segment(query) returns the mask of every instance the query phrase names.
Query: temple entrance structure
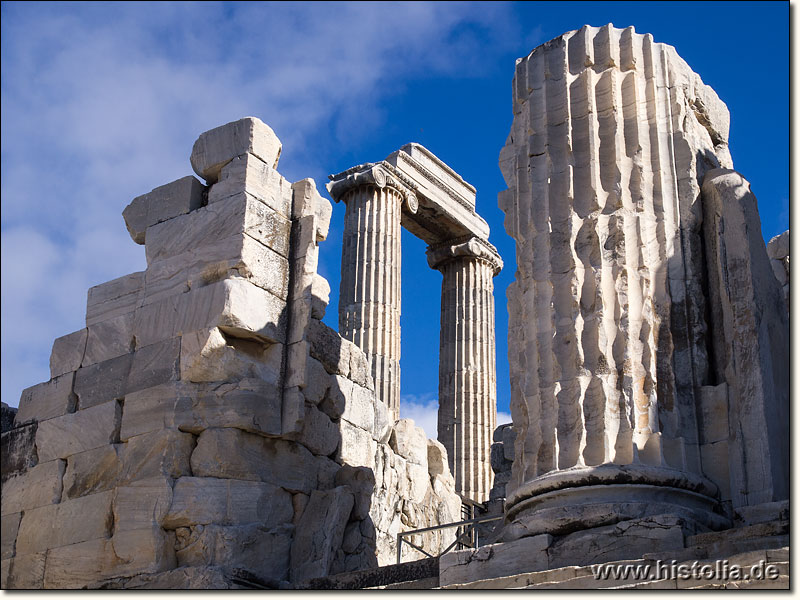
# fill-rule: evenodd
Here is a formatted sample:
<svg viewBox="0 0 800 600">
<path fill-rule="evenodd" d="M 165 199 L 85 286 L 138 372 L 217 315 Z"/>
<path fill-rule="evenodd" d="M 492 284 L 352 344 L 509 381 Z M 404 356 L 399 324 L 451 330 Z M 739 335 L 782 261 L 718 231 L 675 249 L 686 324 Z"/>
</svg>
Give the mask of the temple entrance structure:
<svg viewBox="0 0 800 600">
<path fill-rule="evenodd" d="M 343 241 L 339 312 L 339 334 L 358 345 L 370 357 L 377 397 L 387 404 L 396 419 L 399 415 L 400 391 L 401 225 L 428 244 L 428 264 L 442 273 L 438 438 L 445 445 L 458 493 L 477 501 L 487 500 L 491 486 L 490 447 L 496 422 L 496 372 L 493 287 L 493 277 L 499 273 L 503 263 L 496 249 L 488 242 L 489 226 L 475 211 L 476 190 L 425 147 L 411 142 L 387 157 L 384 161 L 359 165 L 333 176 L 327 187 L 333 199 L 346 205 Z"/>
</svg>

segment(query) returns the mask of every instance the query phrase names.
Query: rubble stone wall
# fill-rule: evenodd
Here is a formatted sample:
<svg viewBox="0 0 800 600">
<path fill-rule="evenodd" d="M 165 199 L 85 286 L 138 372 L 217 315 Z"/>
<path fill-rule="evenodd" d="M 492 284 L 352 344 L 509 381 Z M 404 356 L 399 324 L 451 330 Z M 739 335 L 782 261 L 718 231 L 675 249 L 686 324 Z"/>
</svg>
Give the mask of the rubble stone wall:
<svg viewBox="0 0 800 600">
<path fill-rule="evenodd" d="M 191 165 L 206 183 L 188 176 L 135 199 L 123 212 L 132 240 L 145 246 L 148 268 L 89 289 L 85 328 L 55 340 L 51 358 L 51 380 L 24 390 L 12 430 L 3 433 L 2 588 L 161 587 L 228 587 L 233 573 L 244 573 L 274 587 L 286 587 L 308 579 L 393 562 L 397 532 L 458 520 L 460 507 L 444 449 L 407 420 L 395 422 L 377 399 L 365 353 L 322 323 L 330 286 L 316 273 L 318 245 L 326 236 L 332 207 L 309 178 L 292 184 L 275 170 L 282 146 L 270 128 L 256 118 L 246 118 L 202 134 L 194 146 Z M 414 541 L 432 552 L 447 546 L 453 536 L 436 533 Z"/>
</svg>

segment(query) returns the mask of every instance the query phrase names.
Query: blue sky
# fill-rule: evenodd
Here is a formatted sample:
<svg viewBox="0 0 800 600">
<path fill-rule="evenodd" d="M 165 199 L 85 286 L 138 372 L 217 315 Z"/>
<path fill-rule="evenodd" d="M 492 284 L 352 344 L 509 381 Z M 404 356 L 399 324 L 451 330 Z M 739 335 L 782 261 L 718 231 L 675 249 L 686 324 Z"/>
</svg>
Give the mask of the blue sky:
<svg viewBox="0 0 800 600">
<path fill-rule="evenodd" d="M 759 201 L 763 234 L 767 239 L 789 228 L 789 4 L 785 2 L 599 2 L 351 4 L 317 3 L 2 3 L 2 124 L 2 401 L 16 407 L 22 389 L 49 378 L 49 353 L 54 338 L 84 327 L 86 288 L 145 267 L 144 249 L 130 241 L 120 213 L 133 197 L 193 172 L 188 161 L 192 145 L 199 133 L 246 115 L 258 116 L 273 128 L 284 144 L 279 170 L 292 182 L 311 175 L 323 193 L 327 175 L 363 162 L 379 160 L 409 141 L 423 143 L 478 189 L 477 210 L 491 225 L 491 239 L 507 263 L 496 280 L 498 411 L 508 413 L 507 319 L 505 289 L 514 277 L 514 245 L 504 231 L 496 194 L 505 187 L 496 161 L 511 124 L 511 83 L 516 59 L 546 41 L 584 24 L 630 26 L 672 46 L 731 109 L 731 150 L 735 167 L 750 181 Z M 442 276 L 426 266 L 423 243 L 407 233 L 403 239 L 403 307 L 402 410 L 434 436 L 438 373 L 439 290 Z M 336 205 L 329 238 L 321 247 L 320 271 L 331 283 L 332 295 L 325 321 L 336 328 L 343 207 Z"/>
</svg>

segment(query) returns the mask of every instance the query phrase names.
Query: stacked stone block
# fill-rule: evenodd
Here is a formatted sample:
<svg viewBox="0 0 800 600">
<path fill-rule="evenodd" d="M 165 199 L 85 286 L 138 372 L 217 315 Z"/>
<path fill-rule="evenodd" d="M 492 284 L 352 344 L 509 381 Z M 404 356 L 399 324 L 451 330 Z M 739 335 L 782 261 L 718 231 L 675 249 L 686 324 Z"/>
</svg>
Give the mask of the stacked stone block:
<svg viewBox="0 0 800 600">
<path fill-rule="evenodd" d="M 158 587 L 234 587 L 233 572 L 279 588 L 341 570 L 375 566 L 388 558 L 376 550 L 376 541 L 419 522 L 425 525 L 457 520 L 458 501 L 447 466 L 432 473 L 426 464 L 407 458 L 428 450 L 426 439 L 410 438 L 405 424 L 397 426 L 377 399 L 365 353 L 322 324 L 330 287 L 316 272 L 318 242 L 326 238 L 331 209 L 310 179 L 291 184 L 275 170 L 281 146 L 271 129 L 256 118 L 244 118 L 201 135 L 192 152 L 192 166 L 207 184 L 189 176 L 135 199 L 123 214 L 133 240 L 146 246 L 147 269 L 89 289 L 85 328 L 54 341 L 50 381 L 24 390 L 12 430 L 4 433 L 2 588 Z M 436 552 L 446 540 L 429 539 L 425 546 Z"/>
</svg>

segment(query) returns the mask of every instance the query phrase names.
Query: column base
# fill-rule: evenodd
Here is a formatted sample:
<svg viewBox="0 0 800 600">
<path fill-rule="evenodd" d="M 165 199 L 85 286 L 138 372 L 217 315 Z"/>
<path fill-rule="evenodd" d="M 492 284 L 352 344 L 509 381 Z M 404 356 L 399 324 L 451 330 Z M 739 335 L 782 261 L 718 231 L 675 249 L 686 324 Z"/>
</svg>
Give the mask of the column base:
<svg viewBox="0 0 800 600">
<path fill-rule="evenodd" d="M 564 535 L 575 531 L 609 525 L 622 521 L 667 513 L 686 517 L 716 531 L 731 527 L 731 520 L 722 513 L 716 486 L 701 476 L 663 467 L 640 465 L 609 465 L 582 467 L 548 473 L 531 481 L 516 489 L 506 500 L 506 524 L 501 538 L 506 541 L 539 534 Z"/>
</svg>

